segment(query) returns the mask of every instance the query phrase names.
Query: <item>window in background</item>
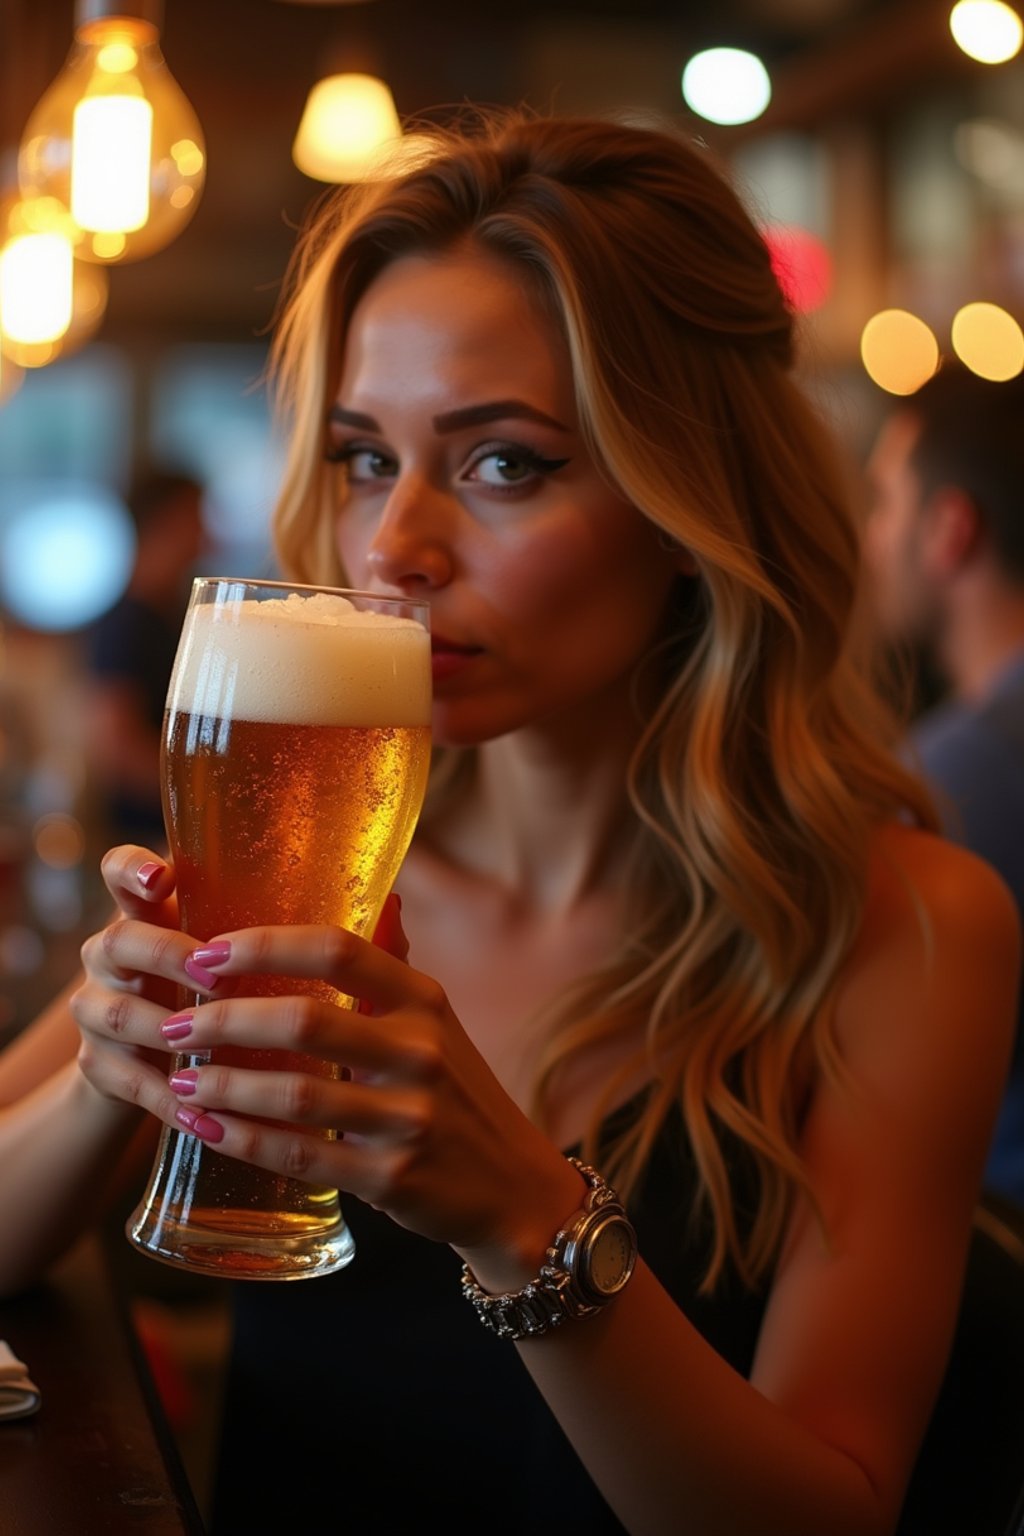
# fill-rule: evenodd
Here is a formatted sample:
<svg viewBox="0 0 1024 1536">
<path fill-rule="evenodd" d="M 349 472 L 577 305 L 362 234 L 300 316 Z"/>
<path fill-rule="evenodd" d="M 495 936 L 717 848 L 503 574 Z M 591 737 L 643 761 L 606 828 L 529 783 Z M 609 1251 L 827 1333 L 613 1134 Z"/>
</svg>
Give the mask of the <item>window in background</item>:
<svg viewBox="0 0 1024 1536">
<path fill-rule="evenodd" d="M 204 515 L 216 559 L 225 574 L 272 577 L 277 574 L 270 546 L 269 522 L 283 466 L 283 447 L 273 430 L 263 378 L 266 356 L 263 346 L 196 346 L 168 350 L 157 366 L 152 381 L 149 438 L 154 457 L 180 465 L 195 474 L 205 486 Z"/>
<path fill-rule="evenodd" d="M 121 353 L 109 347 L 94 344 L 71 358 L 37 370 L 27 370 L 22 388 L 0 410 L 0 463 L 4 467 L 0 490 L 8 502 L 14 482 L 39 479 L 92 481 L 121 484 L 127 475 L 132 437 L 132 377 L 130 365 Z"/>
</svg>

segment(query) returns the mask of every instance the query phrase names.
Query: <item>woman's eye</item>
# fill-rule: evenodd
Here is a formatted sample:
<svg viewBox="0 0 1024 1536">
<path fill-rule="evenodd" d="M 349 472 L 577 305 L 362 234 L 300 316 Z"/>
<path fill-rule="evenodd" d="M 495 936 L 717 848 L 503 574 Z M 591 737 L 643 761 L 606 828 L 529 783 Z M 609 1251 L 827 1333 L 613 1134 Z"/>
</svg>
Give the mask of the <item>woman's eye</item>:
<svg viewBox="0 0 1024 1536">
<path fill-rule="evenodd" d="M 529 450 L 511 447 L 488 450 L 475 459 L 470 467 L 468 478 L 488 486 L 507 488 L 527 483 L 534 479 L 553 473 L 567 463 L 567 459 L 553 460 L 544 458 Z"/>
<path fill-rule="evenodd" d="M 392 457 L 381 450 L 353 445 L 339 450 L 330 455 L 333 461 L 342 464 L 349 483 L 367 483 L 394 475 L 396 468 L 396 462 Z"/>
</svg>

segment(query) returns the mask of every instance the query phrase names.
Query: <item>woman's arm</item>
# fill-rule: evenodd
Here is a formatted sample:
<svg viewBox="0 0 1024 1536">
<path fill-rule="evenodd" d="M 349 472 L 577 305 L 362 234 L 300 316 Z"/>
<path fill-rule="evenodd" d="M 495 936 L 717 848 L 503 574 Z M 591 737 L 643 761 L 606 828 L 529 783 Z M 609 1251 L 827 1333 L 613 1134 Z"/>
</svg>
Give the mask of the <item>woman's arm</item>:
<svg viewBox="0 0 1024 1536">
<path fill-rule="evenodd" d="M 826 1230 L 803 1201 L 796 1212 L 775 1278 L 749 1386 L 681 1322 L 669 1299 L 644 1269 L 602 1317 L 519 1346 L 523 1359 L 600 1488 L 631 1533 L 704 1532 L 790 1536 L 881 1536 L 893 1529 L 947 1359 L 957 1312 L 974 1205 L 1009 1058 L 1019 966 L 1019 923 L 1010 895 L 987 866 L 957 850 L 917 837 L 900 849 L 901 872 L 877 875 L 868 921 L 841 996 L 837 1026 L 853 1086 L 820 1085 L 806 1122 L 803 1150 Z M 921 932 L 918 901 L 931 931 Z"/>
<path fill-rule="evenodd" d="M 109 1014 L 110 1031 L 99 1041 L 84 1042 L 73 1012 L 85 977 L 76 977 L 43 1013 L 0 1053 L 0 1286 L 0 1295 L 9 1295 L 32 1283 L 100 1214 L 129 1152 L 139 1160 L 151 1149 L 156 1128 L 132 1102 L 131 1084 L 147 1069 L 162 1083 L 165 1074 L 152 1065 L 158 1055 L 117 1041 L 117 1006 Z M 136 870 L 154 858 L 144 850 L 132 849 L 104 861 L 104 874 L 122 914 L 173 922 L 173 876 L 168 869 L 150 890 L 138 882 Z M 122 970 L 118 981 L 136 1000 L 135 1006 L 152 1008 L 154 1017 L 165 1017 L 169 1007 L 145 1000 L 142 979 Z M 107 1080 L 100 1089 L 79 1069 L 82 1052 L 93 1059 L 102 1054 Z M 192 946 L 191 941 L 178 934 L 182 959 Z M 114 1076 L 119 1084 L 115 1092 L 108 1089 Z"/>
<path fill-rule="evenodd" d="M 76 1055 L 79 1042 L 79 1034 L 70 1010 L 70 1000 L 82 977 L 75 977 L 61 992 L 35 1021 L 20 1032 L 0 1053 L 0 1113 L 35 1090 Z"/>
<path fill-rule="evenodd" d="M 97 1214 L 110 1179 L 111 1167 L 139 1125 L 139 1115 L 122 1103 L 102 1098 L 79 1072 L 76 1058 L 80 1040 L 69 1003 L 81 980 L 77 977 L 35 1022 L 18 1035 L 0 1056 L 0 1233 L 0 1296 L 24 1288 L 73 1242 Z"/>
<path fill-rule="evenodd" d="M 0 1232 L 0 1295 L 9 1295 L 31 1284 L 98 1217 L 111 1190 L 118 1163 L 140 1125 L 139 1112 L 99 1095 L 79 1070 L 74 1056 L 26 1096 L 0 1109 Z"/>
</svg>

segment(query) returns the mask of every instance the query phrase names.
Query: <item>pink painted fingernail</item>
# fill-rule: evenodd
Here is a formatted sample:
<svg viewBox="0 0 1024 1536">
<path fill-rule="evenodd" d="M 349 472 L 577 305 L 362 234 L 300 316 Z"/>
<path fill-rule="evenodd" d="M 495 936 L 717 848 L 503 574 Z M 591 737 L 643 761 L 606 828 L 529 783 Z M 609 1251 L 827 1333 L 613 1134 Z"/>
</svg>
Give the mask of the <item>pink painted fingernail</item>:
<svg viewBox="0 0 1024 1536">
<path fill-rule="evenodd" d="M 141 865 L 137 871 L 137 879 L 144 889 L 150 890 L 166 867 L 163 863 L 150 861 Z"/>
<path fill-rule="evenodd" d="M 178 1041 L 184 1039 L 191 1033 L 194 1016 L 194 1011 L 187 1011 L 172 1015 L 161 1026 L 161 1033 L 164 1039 L 170 1041 Z"/>
<path fill-rule="evenodd" d="M 211 1143 L 218 1143 L 223 1139 L 224 1131 L 222 1124 L 209 1115 L 202 1112 L 194 1121 L 192 1128 L 193 1133 L 203 1141 Z"/>
<path fill-rule="evenodd" d="M 212 989 L 216 983 L 217 978 L 200 964 L 190 955 L 184 962 L 184 969 L 187 975 L 199 986 L 208 990 Z"/>
<path fill-rule="evenodd" d="M 191 1095 L 196 1091 L 198 1075 L 197 1069 L 184 1069 L 170 1075 L 168 1080 L 170 1086 L 175 1093 L 182 1095 Z"/>
<path fill-rule="evenodd" d="M 192 1133 L 197 1122 L 202 1112 L 182 1106 L 175 1111 L 175 1120 L 180 1124 L 188 1131 Z"/>
<path fill-rule="evenodd" d="M 197 966 L 208 967 L 224 964 L 230 958 L 231 950 L 231 942 L 221 941 L 208 946 L 198 948 L 192 952 L 190 958 Z"/>
</svg>

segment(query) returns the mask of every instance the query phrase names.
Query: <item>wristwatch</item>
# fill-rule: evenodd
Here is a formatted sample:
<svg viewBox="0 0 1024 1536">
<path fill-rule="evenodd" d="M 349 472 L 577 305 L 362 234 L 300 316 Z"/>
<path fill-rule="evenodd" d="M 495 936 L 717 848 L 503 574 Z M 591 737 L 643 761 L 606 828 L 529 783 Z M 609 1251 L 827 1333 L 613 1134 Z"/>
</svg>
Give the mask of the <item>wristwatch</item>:
<svg viewBox="0 0 1024 1536">
<path fill-rule="evenodd" d="M 586 1201 L 556 1235 L 547 1251 L 539 1275 L 518 1292 L 492 1296 L 481 1288 L 468 1265 L 462 1267 L 462 1289 L 483 1324 L 504 1339 L 517 1340 L 542 1334 L 566 1320 L 594 1315 L 623 1290 L 633 1272 L 637 1256 L 636 1232 L 615 1192 L 595 1170 L 574 1157 L 569 1159 L 589 1185 Z"/>
</svg>

